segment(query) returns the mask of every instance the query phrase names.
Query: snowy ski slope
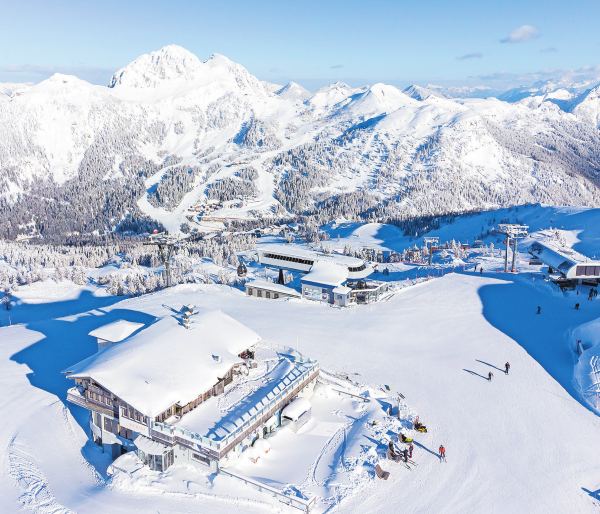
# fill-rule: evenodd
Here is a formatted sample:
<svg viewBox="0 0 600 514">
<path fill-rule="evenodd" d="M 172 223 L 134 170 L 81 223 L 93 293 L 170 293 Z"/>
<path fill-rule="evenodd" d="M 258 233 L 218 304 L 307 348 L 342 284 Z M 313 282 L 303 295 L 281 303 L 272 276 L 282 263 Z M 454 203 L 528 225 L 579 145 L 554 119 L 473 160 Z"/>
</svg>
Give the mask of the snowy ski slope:
<svg viewBox="0 0 600 514">
<path fill-rule="evenodd" d="M 153 493 L 146 489 L 115 487 L 105 473 L 109 462 L 87 439 L 87 412 L 64 402 L 68 384 L 59 371 L 95 352 L 95 342 L 87 333 L 118 318 L 146 324 L 166 311 L 163 305 L 178 307 L 188 303 L 219 309 L 256 331 L 266 340 L 296 347 L 319 360 L 324 369 L 354 373 L 355 381 L 377 389 L 387 383 L 428 426 L 428 433 L 416 435 L 415 461 L 419 464 L 411 472 L 383 459 L 380 464 L 392 474 L 387 482 L 375 480 L 369 464 L 349 482 L 334 470 L 344 464 L 343 452 L 330 452 L 330 484 L 337 484 L 337 497 L 329 512 L 370 513 L 408 513 L 523 512 L 534 513 L 597 512 L 600 503 L 592 496 L 600 487 L 600 449 L 596 443 L 600 434 L 597 414 L 573 380 L 578 359 L 571 344 L 576 328 L 600 319 L 600 301 L 586 302 L 587 288 L 564 295 L 543 281 L 538 267 L 516 276 L 496 273 L 501 258 L 473 257 L 469 262 L 484 262 L 484 274 L 461 270 L 397 291 L 389 301 L 350 310 L 338 310 L 307 301 L 271 301 L 246 297 L 241 291 L 217 285 L 187 285 L 129 300 L 105 296 L 90 286 L 72 291 L 62 298 L 48 298 L 48 304 L 25 298 L 28 286 L 21 287 L 24 302 L 9 313 L 21 324 L 6 328 L 7 314 L 2 312 L 0 334 L 0 444 L 2 460 L 0 487 L 4 512 L 19 512 L 22 505 L 36 513 L 90 513 L 117 512 L 289 512 L 221 476 L 214 481 L 212 494 L 206 494 L 176 473 L 160 482 Z M 597 210 L 563 209 L 541 206 L 518 210 L 518 218 L 538 230 L 561 225 L 579 252 L 600 253 Z M 460 240 L 482 226 L 482 218 L 466 217 L 440 229 L 441 235 Z M 381 247 L 400 245 L 393 232 L 366 226 L 343 233 L 350 241 L 357 230 L 363 239 L 381 234 Z M 384 457 L 385 445 L 366 437 L 361 444 Z M 447 463 L 440 463 L 436 453 L 440 443 L 446 447 Z M 512 364 L 507 377 L 502 370 L 506 361 Z M 582 302 L 580 311 L 573 310 L 575 301 Z M 491 383 L 486 380 L 489 370 L 495 374 Z M 503 212 L 482 214 L 501 218 Z"/>
</svg>

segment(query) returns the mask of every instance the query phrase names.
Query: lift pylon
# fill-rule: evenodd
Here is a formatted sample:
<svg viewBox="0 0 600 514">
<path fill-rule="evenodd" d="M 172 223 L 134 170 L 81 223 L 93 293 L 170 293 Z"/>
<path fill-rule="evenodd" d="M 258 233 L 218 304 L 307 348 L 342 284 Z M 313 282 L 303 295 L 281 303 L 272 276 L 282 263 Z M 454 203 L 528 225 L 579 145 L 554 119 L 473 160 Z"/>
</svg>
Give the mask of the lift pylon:
<svg viewBox="0 0 600 514">
<path fill-rule="evenodd" d="M 505 235 L 507 239 L 506 240 L 505 267 L 505 272 L 508 272 L 508 248 L 511 237 L 513 241 L 513 251 L 512 268 L 512 272 L 516 272 L 516 263 L 517 241 L 519 235 L 527 236 L 527 232 L 528 226 L 515 224 L 498 224 L 498 233 Z"/>
</svg>

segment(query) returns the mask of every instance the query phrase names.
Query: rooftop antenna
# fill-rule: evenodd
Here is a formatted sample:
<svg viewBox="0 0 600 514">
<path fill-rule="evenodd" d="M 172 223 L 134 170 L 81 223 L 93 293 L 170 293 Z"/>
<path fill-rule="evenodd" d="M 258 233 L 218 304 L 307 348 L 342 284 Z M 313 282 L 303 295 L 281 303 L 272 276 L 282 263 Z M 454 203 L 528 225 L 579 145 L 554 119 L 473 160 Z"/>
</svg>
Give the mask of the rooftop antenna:
<svg viewBox="0 0 600 514">
<path fill-rule="evenodd" d="M 505 267 L 505 272 L 508 272 L 508 249 L 510 238 L 514 239 L 513 240 L 513 251 L 512 268 L 512 272 L 516 272 L 516 263 L 517 241 L 519 235 L 527 236 L 527 232 L 528 226 L 515 224 L 498 224 L 498 233 L 505 235 L 507 239 L 506 240 Z"/>
<path fill-rule="evenodd" d="M 182 242 L 179 235 L 169 235 L 163 232 L 159 233 L 155 229 L 154 234 L 150 235 L 150 241 L 144 242 L 143 245 L 151 245 L 158 246 L 161 256 L 165 265 L 167 287 L 171 287 L 172 284 L 171 279 L 171 271 L 170 262 L 172 253 L 175 246 Z"/>
<path fill-rule="evenodd" d="M 426 245 L 429 251 L 429 266 L 433 265 L 432 264 L 432 253 L 431 249 L 433 243 L 438 243 L 439 241 L 439 237 L 429 237 L 429 236 L 423 238 Z"/>
</svg>

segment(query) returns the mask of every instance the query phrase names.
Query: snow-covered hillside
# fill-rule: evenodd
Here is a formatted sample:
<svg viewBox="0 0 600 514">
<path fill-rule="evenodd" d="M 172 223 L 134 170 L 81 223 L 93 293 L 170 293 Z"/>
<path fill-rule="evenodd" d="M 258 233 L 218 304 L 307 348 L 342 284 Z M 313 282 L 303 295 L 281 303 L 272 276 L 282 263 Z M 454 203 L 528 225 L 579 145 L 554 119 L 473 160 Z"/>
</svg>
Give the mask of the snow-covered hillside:
<svg viewBox="0 0 600 514">
<path fill-rule="evenodd" d="M 110 87 L 94 86 L 73 76 L 57 74 L 37 85 L 4 86 L 0 107 L 0 235 L 11 238 L 22 232 L 54 235 L 103 233 L 119 227 L 134 230 L 140 220 L 155 219 L 171 231 L 178 231 L 184 222 L 199 229 L 197 212 L 202 212 L 207 200 L 239 202 L 215 217 L 245 219 L 249 217 L 312 213 L 321 216 L 401 217 L 539 201 L 556 204 L 600 205 L 597 188 L 600 157 L 597 90 L 577 96 L 547 94 L 538 101 L 509 103 L 491 99 L 448 98 L 433 85 L 429 89 L 413 87 L 403 92 L 385 83 L 355 88 L 339 82 L 311 93 L 292 82 L 283 87 L 260 81 L 240 65 L 217 53 L 204 62 L 183 48 L 173 45 L 139 58 L 113 75 Z"/>
<path fill-rule="evenodd" d="M 293 494 L 308 490 L 317 494 L 316 512 L 377 513 L 390 514 L 398 512 L 460 514 L 467 512 L 597 513 L 600 482 L 598 438 L 600 434 L 594 393 L 597 389 L 600 300 L 584 301 L 589 285 L 563 294 L 543 278 L 538 266 L 525 266 L 522 274 L 495 273 L 503 259 L 486 251 L 471 253 L 465 267 L 441 276 L 439 260 L 433 268 L 395 263 L 389 278 L 395 294 L 386 301 L 344 310 L 305 300 L 276 301 L 246 296 L 241 290 L 217 284 L 187 284 L 135 298 L 109 296 L 93 282 L 83 286 L 62 282 L 26 285 L 14 293 L 14 310 L 0 312 L 0 389 L 4 392 L 0 410 L 0 487 L 4 512 L 65 513 L 93 514 L 111 511 L 132 514 L 155 510 L 161 512 L 297 512 L 225 476 L 193 473 L 184 466 L 174 466 L 164 473 L 141 469 L 114 470 L 110 458 L 89 440 L 89 412 L 64 400 L 69 383 L 59 371 L 95 353 L 98 345 L 88 332 L 120 318 L 147 325 L 185 304 L 218 309 L 256 331 L 265 341 L 290 346 L 319 361 L 322 369 L 350 374 L 352 387 L 370 391 L 371 402 L 366 410 L 347 398 L 337 405 L 313 398 L 315 414 L 327 419 L 322 428 L 351 421 L 355 427 L 336 438 L 324 430 L 306 430 L 299 438 L 285 431 L 271 438 L 271 453 L 257 464 L 247 461 L 236 465 L 247 476 L 269 479 L 269 485 Z M 570 245 L 587 255 L 600 254 L 599 209 L 529 206 L 461 217 L 431 233 L 463 242 L 495 220 L 524 221 L 535 233 L 558 228 Z M 394 439 L 401 423 L 381 413 L 382 406 L 395 405 L 397 392 L 404 395 L 403 414 L 419 415 L 429 432 L 414 434 L 416 464 L 411 471 L 385 459 L 386 442 Z M 399 250 L 415 243 L 390 225 L 341 223 L 328 229 L 332 245 L 348 243 Z M 374 477 L 376 462 L 392 474 L 387 482 Z M 448 463 L 441 463 L 436 451 L 443 443 Z M 406 285 L 417 274 L 436 278 Z M 572 343 L 582 339 L 584 351 L 578 356 Z M 471 271 L 474 264 L 483 265 L 483 273 Z M 507 360 L 511 364 L 510 375 L 502 373 Z M 94 270 L 87 274 L 92 277 L 106 270 Z M 526 257 L 524 240 L 519 259 Z"/>
</svg>

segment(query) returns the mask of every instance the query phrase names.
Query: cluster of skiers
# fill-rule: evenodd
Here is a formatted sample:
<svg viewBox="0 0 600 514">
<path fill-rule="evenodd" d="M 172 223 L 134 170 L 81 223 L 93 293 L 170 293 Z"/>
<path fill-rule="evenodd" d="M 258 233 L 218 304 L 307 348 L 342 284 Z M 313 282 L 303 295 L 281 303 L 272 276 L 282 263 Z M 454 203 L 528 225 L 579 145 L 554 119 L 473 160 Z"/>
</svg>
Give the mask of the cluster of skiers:
<svg viewBox="0 0 600 514">
<path fill-rule="evenodd" d="M 588 300 L 590 301 L 597 297 L 598 293 L 597 289 L 591 288 L 588 296 Z"/>
<path fill-rule="evenodd" d="M 509 375 L 510 365 L 507 361 L 505 364 L 505 375 Z M 492 382 L 491 381 L 494 375 L 491 371 L 488 373 L 488 381 Z"/>
<path fill-rule="evenodd" d="M 410 458 L 412 460 L 413 450 L 414 447 L 411 441 L 408 447 L 399 452 L 400 456 L 405 463 L 408 464 Z M 396 454 L 396 448 L 391 440 L 388 445 L 392 458 L 395 459 L 397 455 Z"/>
</svg>

